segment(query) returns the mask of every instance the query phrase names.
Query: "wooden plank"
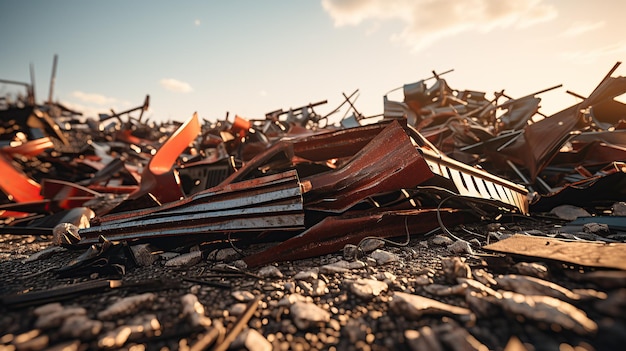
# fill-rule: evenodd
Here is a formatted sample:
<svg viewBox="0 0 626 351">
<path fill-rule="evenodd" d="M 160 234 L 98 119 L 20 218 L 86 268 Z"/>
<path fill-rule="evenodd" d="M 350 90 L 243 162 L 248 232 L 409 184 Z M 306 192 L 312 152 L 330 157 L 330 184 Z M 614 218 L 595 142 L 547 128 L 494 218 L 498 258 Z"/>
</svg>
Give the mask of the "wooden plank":
<svg viewBox="0 0 626 351">
<path fill-rule="evenodd" d="M 515 254 L 539 258 L 556 260 L 579 265 L 593 267 L 612 268 L 617 269 L 626 270 L 626 244 L 622 243 L 570 242 L 552 238 L 521 235 L 515 235 L 504 240 L 483 247 L 484 249 L 503 253 Z"/>
</svg>

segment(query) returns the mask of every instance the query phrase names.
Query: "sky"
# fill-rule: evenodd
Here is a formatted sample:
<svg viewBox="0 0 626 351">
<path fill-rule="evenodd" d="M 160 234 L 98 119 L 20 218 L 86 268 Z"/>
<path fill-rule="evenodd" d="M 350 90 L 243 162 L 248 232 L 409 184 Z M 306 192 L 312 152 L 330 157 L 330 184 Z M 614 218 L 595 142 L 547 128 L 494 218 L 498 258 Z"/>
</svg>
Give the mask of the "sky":
<svg viewBox="0 0 626 351">
<path fill-rule="evenodd" d="M 261 119 L 270 111 L 293 108 L 325 100 L 329 102 L 315 109 L 321 116 L 330 112 L 344 100 L 343 95 L 359 90 L 355 106 L 365 117 L 383 113 L 383 96 L 394 89 L 432 76 L 432 72 L 454 71 L 443 76 L 453 89 L 484 91 L 488 97 L 503 89 L 511 97 L 520 97 L 560 84 L 562 88 L 542 94 L 541 112 L 549 115 L 578 102 L 566 89 L 586 97 L 617 62 L 626 59 L 626 25 L 622 18 L 626 10 L 626 1 L 598 0 L 300 0 L 165 1 L 0 0 L 0 79 L 30 82 L 29 65 L 34 66 L 37 101 L 42 102 L 48 99 L 53 57 L 59 55 L 53 99 L 90 116 L 139 106 L 150 94 L 150 110 L 144 115 L 155 121 L 185 121 L 196 111 L 201 118 L 212 121 L 225 119 L 226 113 L 252 119 Z M 13 94 L 23 88 L 0 83 L 0 95 Z M 402 90 L 389 93 L 389 99 L 402 101 Z M 342 119 L 343 110 L 331 117 L 331 122 Z M 626 75 L 626 67 L 620 67 L 613 75 Z"/>
</svg>

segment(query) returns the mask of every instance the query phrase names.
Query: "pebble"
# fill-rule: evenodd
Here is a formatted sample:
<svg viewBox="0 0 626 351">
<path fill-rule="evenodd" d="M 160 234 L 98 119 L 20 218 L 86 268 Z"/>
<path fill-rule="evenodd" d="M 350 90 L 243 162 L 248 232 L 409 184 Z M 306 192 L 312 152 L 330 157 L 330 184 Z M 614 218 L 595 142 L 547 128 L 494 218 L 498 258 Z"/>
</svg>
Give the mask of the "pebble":
<svg viewBox="0 0 626 351">
<path fill-rule="evenodd" d="M 74 316 L 80 315 L 85 316 L 87 312 L 85 308 L 79 307 L 67 307 L 47 314 L 41 314 L 34 324 L 34 328 L 46 329 L 60 327 L 67 318 Z"/>
<path fill-rule="evenodd" d="M 377 296 L 382 292 L 388 290 L 388 284 L 384 282 L 372 279 L 358 279 L 354 281 L 348 281 L 348 285 L 350 286 L 350 290 L 358 297 L 366 300 L 370 300 Z"/>
<path fill-rule="evenodd" d="M 512 267 L 520 274 L 523 275 L 531 276 L 539 278 L 544 279 L 548 278 L 549 274 L 548 268 L 545 264 L 534 262 L 519 262 Z"/>
<path fill-rule="evenodd" d="M 385 246 L 385 242 L 383 240 L 375 238 L 367 238 L 369 239 L 364 239 L 360 244 L 360 249 L 364 252 L 371 252 L 377 249 L 379 249 Z"/>
<path fill-rule="evenodd" d="M 247 302 L 251 301 L 255 299 L 255 295 L 248 291 L 243 291 L 239 290 L 237 291 L 232 291 L 231 296 L 236 300 L 242 302 Z"/>
<path fill-rule="evenodd" d="M 456 257 L 449 257 L 441 259 L 443 273 L 450 282 L 456 282 L 456 278 L 471 278 L 472 274 L 471 269 L 467 263 L 466 263 L 464 258 Z"/>
<path fill-rule="evenodd" d="M 475 320 L 475 315 L 468 309 L 463 307 L 455 306 L 443 303 L 436 300 L 417 295 L 399 292 L 394 292 L 390 303 L 390 307 L 394 312 L 398 314 L 414 320 L 419 320 L 424 314 L 452 315 L 464 321 L 470 322 Z"/>
<path fill-rule="evenodd" d="M 357 258 L 358 248 L 356 245 L 352 244 L 346 244 L 343 249 L 343 255 L 344 259 L 349 260 L 353 260 Z"/>
<path fill-rule="evenodd" d="M 104 310 L 97 313 L 98 319 L 105 320 L 109 320 L 114 319 L 120 316 L 132 314 L 144 307 L 152 304 L 156 298 L 156 295 L 152 293 L 146 293 L 138 295 L 130 296 L 117 301 Z"/>
<path fill-rule="evenodd" d="M 158 256 L 153 254 L 154 250 L 150 244 L 146 243 L 147 244 L 141 244 L 129 246 L 135 262 L 139 266 L 149 266 L 153 264 L 157 260 Z"/>
<path fill-rule="evenodd" d="M 191 325 L 195 327 L 200 326 L 207 328 L 211 326 L 211 319 L 205 315 L 205 309 L 203 305 L 199 302 L 197 296 L 191 293 L 185 295 L 181 298 L 182 310 L 182 315 L 187 317 L 191 324 Z"/>
<path fill-rule="evenodd" d="M 40 335 L 38 330 L 34 330 L 17 336 L 14 340 L 12 344 L 18 351 L 24 350 L 33 351 L 37 351 L 46 349 L 49 344 L 50 340 L 49 336 L 45 334 Z"/>
<path fill-rule="evenodd" d="M 339 261 L 321 266 L 319 269 L 319 273 L 326 274 L 345 273 L 353 269 L 360 269 L 365 267 L 365 263 L 358 261 L 350 262 L 343 260 L 339 260 Z"/>
<path fill-rule="evenodd" d="M 237 317 L 241 315 L 245 312 L 247 308 L 247 304 L 245 303 L 236 303 L 232 305 L 231 305 L 228 310 L 230 316 L 235 316 Z"/>
<path fill-rule="evenodd" d="M 298 280 L 313 281 L 318 279 L 319 268 L 316 267 L 310 270 L 302 271 L 301 271 L 296 274 L 293 278 L 293 279 Z"/>
<path fill-rule="evenodd" d="M 419 286 L 423 286 L 425 285 L 432 284 L 433 283 L 433 279 L 429 276 L 427 274 L 423 274 L 416 277 L 415 278 L 415 284 Z"/>
<path fill-rule="evenodd" d="M 202 260 L 202 251 L 194 251 L 177 256 L 166 261 L 165 264 L 166 267 L 185 267 L 194 265 L 198 263 Z"/>
<path fill-rule="evenodd" d="M 626 216 L 626 202 L 617 202 L 612 205 L 612 215 L 615 216 Z"/>
<path fill-rule="evenodd" d="M 384 281 L 385 283 L 390 284 L 394 282 L 397 278 L 394 274 L 386 271 L 384 272 L 380 272 L 375 275 L 375 278 L 380 281 Z"/>
<path fill-rule="evenodd" d="M 310 327 L 325 323 L 330 321 L 330 313 L 314 304 L 307 302 L 297 301 L 290 306 L 290 312 L 294 323 L 298 329 L 303 330 L 309 329 Z"/>
<path fill-rule="evenodd" d="M 213 256 L 210 253 L 209 257 L 214 257 L 216 261 L 230 262 L 240 258 L 240 255 L 235 249 L 231 248 L 226 248 L 222 249 L 218 249 Z"/>
<path fill-rule="evenodd" d="M 263 278 L 283 278 L 283 274 L 277 267 L 270 265 L 263 267 L 258 271 L 258 275 Z"/>
<path fill-rule="evenodd" d="M 418 351 L 427 350 L 432 351 L 443 351 L 443 348 L 437 337 L 433 331 L 429 326 L 425 326 L 417 330 L 405 330 L 404 335 L 406 342 L 412 351 Z"/>
<path fill-rule="evenodd" d="M 555 215 L 561 219 L 572 221 L 579 217 L 590 217 L 591 215 L 585 210 L 579 207 L 574 206 L 570 205 L 561 205 L 552 209 L 550 212 Z"/>
<path fill-rule="evenodd" d="M 103 328 L 103 323 L 98 320 L 93 320 L 84 315 L 76 315 L 66 318 L 59 330 L 60 335 L 71 338 L 76 338 L 87 341 L 93 339 L 100 334 Z"/>
<path fill-rule="evenodd" d="M 432 243 L 435 245 L 443 246 L 447 246 L 451 245 L 454 241 L 450 238 L 446 236 L 442 235 L 437 235 L 432 239 Z"/>
<path fill-rule="evenodd" d="M 387 251 L 377 249 L 371 253 L 370 257 L 376 260 L 377 265 L 382 265 L 390 263 L 399 261 L 399 257 L 396 255 Z"/>
<path fill-rule="evenodd" d="M 473 255 L 474 253 L 469 242 L 462 240 L 458 240 L 446 248 L 453 253 L 460 254 L 468 254 Z"/>
<path fill-rule="evenodd" d="M 230 347 L 232 349 L 239 349 L 243 347 L 249 351 L 271 351 L 273 348 L 272 344 L 260 333 L 256 329 L 247 328 L 241 332 L 233 342 Z"/>
<path fill-rule="evenodd" d="M 590 223 L 585 223 L 582 228 L 584 233 L 590 233 L 598 235 L 605 235 L 610 233 L 609 227 L 607 224 L 603 223 L 597 223 L 594 222 Z"/>
</svg>

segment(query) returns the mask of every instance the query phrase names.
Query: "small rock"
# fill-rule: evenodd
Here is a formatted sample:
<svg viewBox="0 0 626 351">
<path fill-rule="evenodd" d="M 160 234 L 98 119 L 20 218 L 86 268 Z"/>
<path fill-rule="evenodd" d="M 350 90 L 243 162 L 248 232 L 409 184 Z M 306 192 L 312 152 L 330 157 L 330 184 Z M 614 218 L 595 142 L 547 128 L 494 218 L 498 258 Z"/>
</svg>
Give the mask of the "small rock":
<svg viewBox="0 0 626 351">
<path fill-rule="evenodd" d="M 318 269 L 317 267 L 310 270 L 298 272 L 293 278 L 293 279 L 298 280 L 313 281 L 318 279 L 319 267 Z"/>
<path fill-rule="evenodd" d="M 241 259 L 240 259 L 233 261 L 232 264 L 235 267 L 241 270 L 244 270 L 248 268 L 248 266 L 246 262 Z"/>
<path fill-rule="evenodd" d="M 626 216 L 626 202 L 617 202 L 612 205 L 612 215 L 615 216 Z"/>
<path fill-rule="evenodd" d="M 384 271 L 386 272 L 380 272 L 376 274 L 375 278 L 380 281 L 384 281 L 385 283 L 390 284 L 394 282 L 397 278 L 393 273 L 388 272 Z"/>
<path fill-rule="evenodd" d="M 325 281 L 320 279 L 316 279 L 312 284 L 312 290 L 310 294 L 312 296 L 322 296 L 328 293 L 330 291 L 329 290 Z"/>
<path fill-rule="evenodd" d="M 81 342 L 78 340 L 69 340 L 71 341 L 62 342 L 46 348 L 46 351 L 77 351 L 81 350 L 80 345 L 81 347 Z"/>
<path fill-rule="evenodd" d="M 550 212 L 555 215 L 561 219 L 572 221 L 579 217 L 590 217 L 591 215 L 585 210 L 579 207 L 574 206 L 570 205 L 561 205 L 552 209 Z"/>
<path fill-rule="evenodd" d="M 503 275 L 495 278 L 499 286 L 506 290 L 510 290 L 519 294 L 532 295 L 544 295 L 553 297 L 562 300 L 579 300 L 580 296 L 572 291 L 552 282 L 537 278 L 528 276 L 510 274 L 508 275 Z"/>
<path fill-rule="evenodd" d="M 425 274 L 424 274 L 417 276 L 415 279 L 415 284 L 419 286 L 423 286 L 425 285 L 432 284 L 433 283 L 433 279 L 427 275 Z"/>
<path fill-rule="evenodd" d="M 164 253 L 160 253 L 159 256 L 161 258 L 164 260 L 170 260 L 178 256 L 180 256 L 180 254 L 176 252 L 162 252 Z"/>
<path fill-rule="evenodd" d="M 343 249 L 343 257 L 347 260 L 352 260 L 356 258 L 357 258 L 358 251 L 358 247 L 356 245 L 352 244 L 346 244 Z"/>
<path fill-rule="evenodd" d="M 155 251 L 151 245 L 146 243 L 147 244 L 141 244 L 129 246 L 135 263 L 139 266 L 149 266 L 153 264 L 156 260 L 158 256 L 154 254 Z"/>
<path fill-rule="evenodd" d="M 351 291 L 357 296 L 361 298 L 366 300 L 370 300 L 379 295 L 383 291 L 387 291 L 388 287 L 387 283 L 380 281 L 372 279 L 358 279 L 354 281 L 348 281 Z"/>
<path fill-rule="evenodd" d="M 182 308 L 182 315 L 187 317 L 191 324 L 191 325 L 195 327 L 200 326 L 207 328 L 211 326 L 211 319 L 205 315 L 205 309 L 203 305 L 199 302 L 197 296 L 193 294 L 186 294 L 181 298 Z"/>
<path fill-rule="evenodd" d="M 385 243 L 384 241 L 376 238 L 370 238 L 363 240 L 360 244 L 360 249 L 364 252 L 371 252 L 380 248 L 384 247 Z"/>
<path fill-rule="evenodd" d="M 258 271 L 258 275 L 264 278 L 281 278 L 283 277 L 283 273 L 276 267 L 271 265 L 263 267 Z"/>
<path fill-rule="evenodd" d="M 256 330 L 251 328 L 247 328 L 241 332 L 233 342 L 230 347 L 232 349 L 239 349 L 244 348 L 249 351 L 271 351 L 273 348 L 272 344 L 260 333 Z"/>
<path fill-rule="evenodd" d="M 416 351 L 430 350 L 431 351 L 443 351 L 442 345 L 440 343 L 438 338 L 433 331 L 429 326 L 424 326 L 418 330 L 405 330 L 404 334 L 406 342 L 409 346 L 411 350 Z"/>
<path fill-rule="evenodd" d="M 330 321 L 330 313 L 323 309 L 312 303 L 303 302 L 297 301 L 290 306 L 290 313 L 292 316 L 294 324 L 301 330 L 305 330 L 314 326 L 318 326 Z"/>
<path fill-rule="evenodd" d="M 419 320 L 424 314 L 449 315 L 454 316 L 463 321 L 469 322 L 475 320 L 475 315 L 467 308 L 450 305 L 428 298 L 422 296 L 399 292 L 394 292 L 390 304 L 390 308 L 397 314 L 405 316 L 414 320 Z"/>
<path fill-rule="evenodd" d="M 45 349 L 49 344 L 49 336 L 45 334 L 42 335 L 39 330 L 35 329 L 28 332 L 19 335 L 14 338 L 12 344 L 17 350 L 21 350 L 36 351 Z"/>
<path fill-rule="evenodd" d="M 437 326 L 436 331 L 437 335 L 439 335 L 442 342 L 454 351 L 487 351 L 490 349 L 483 344 L 472 335 L 464 328 L 455 323 L 448 318 L 444 318 L 444 324 Z"/>
<path fill-rule="evenodd" d="M 609 227 L 607 224 L 603 223 L 595 223 L 591 222 L 593 223 L 585 223 L 582 228 L 584 233 L 590 233 L 598 235 L 605 235 L 610 233 Z"/>
<path fill-rule="evenodd" d="M 63 306 L 58 302 L 53 302 L 55 303 L 49 303 L 38 307 L 33 310 L 33 312 L 36 316 L 41 317 L 41 316 L 49 314 L 63 310 Z"/>
<path fill-rule="evenodd" d="M 436 235 L 432 240 L 432 242 L 434 245 L 445 246 L 451 245 L 454 241 L 450 238 L 446 236 L 442 235 Z"/>
<path fill-rule="evenodd" d="M 531 276 L 539 278 L 544 279 L 548 278 L 549 274 L 547 266 L 545 264 L 534 262 L 519 262 L 512 267 L 520 274 L 523 275 Z"/>
<path fill-rule="evenodd" d="M 166 261 L 165 266 L 168 267 L 186 267 L 194 265 L 198 263 L 202 260 L 202 251 L 194 251 L 185 254 L 179 255 Z"/>
<path fill-rule="evenodd" d="M 245 303 L 237 303 L 232 305 L 231 305 L 229 309 L 228 308 L 229 314 L 229 315 L 234 316 L 239 316 L 243 314 L 246 310 L 247 308 L 247 304 Z"/>
<path fill-rule="evenodd" d="M 486 286 L 493 286 L 497 285 L 497 281 L 494 278 L 492 274 L 488 272 L 483 269 L 476 269 L 472 271 L 473 278 L 477 281 L 481 283 Z"/>
<path fill-rule="evenodd" d="M 426 240 L 422 241 L 419 241 L 418 245 L 422 248 L 426 248 L 430 247 L 428 245 L 428 241 L 424 241 Z"/>
<path fill-rule="evenodd" d="M 144 307 L 152 304 L 156 298 L 156 295 L 152 293 L 143 293 L 145 294 L 136 295 L 124 298 L 116 302 L 111 305 L 106 309 L 98 313 L 98 319 L 105 320 L 109 320 L 117 318 L 120 316 L 125 315 L 133 314 L 139 310 Z"/>
<path fill-rule="evenodd" d="M 464 258 L 456 257 L 450 257 L 448 258 L 443 258 L 441 261 L 443 272 L 447 279 L 451 282 L 456 282 L 457 278 L 471 278 L 472 274 L 471 269 L 467 263 L 466 263 Z"/>
<path fill-rule="evenodd" d="M 472 255 L 473 254 L 474 254 L 469 242 L 462 240 L 458 240 L 446 248 L 453 253 L 459 254 L 463 253 Z"/>
<path fill-rule="evenodd" d="M 254 300 L 255 298 L 254 294 L 248 291 L 232 291 L 231 296 L 236 300 L 242 302 L 248 302 Z"/>
<path fill-rule="evenodd" d="M 235 249 L 231 248 L 226 248 L 222 249 L 218 249 L 215 255 L 215 260 L 217 261 L 230 262 L 240 258 L 240 255 Z"/>
<path fill-rule="evenodd" d="M 370 256 L 371 257 L 377 261 L 375 262 L 379 265 L 383 265 L 388 263 L 395 262 L 399 261 L 399 257 L 396 255 L 387 251 L 377 249 L 371 253 Z"/>
<path fill-rule="evenodd" d="M 504 310 L 514 314 L 519 315 L 531 320 L 557 325 L 565 329 L 570 330 L 582 335 L 595 333 L 598 329 L 597 325 L 593 320 L 589 319 L 583 311 L 568 303 L 549 296 L 533 295 L 528 295 L 520 294 L 508 291 L 504 291 L 501 298 L 495 300 Z"/>
<path fill-rule="evenodd" d="M 358 261 L 350 262 L 342 260 L 338 261 L 330 264 L 324 265 L 319 268 L 319 272 L 326 274 L 341 273 L 345 273 L 353 269 L 360 269 L 365 267 L 365 263 Z"/>
<path fill-rule="evenodd" d="M 131 328 L 127 326 L 121 326 L 113 330 L 108 332 L 101 336 L 98 341 L 98 347 L 102 349 L 118 349 L 122 347 L 128 340 L 132 332 Z"/>
<path fill-rule="evenodd" d="M 42 314 L 37 320 L 34 324 L 35 328 L 44 329 L 55 328 L 61 326 L 66 319 L 72 316 L 82 315 L 86 315 L 87 311 L 81 307 L 67 307 L 60 310 L 57 310 L 48 314 Z"/>
<path fill-rule="evenodd" d="M 86 315 L 77 315 L 66 318 L 59 330 L 60 335 L 71 338 L 77 338 L 85 341 L 92 340 L 102 332 L 103 324 L 101 321 L 89 319 Z"/>
</svg>

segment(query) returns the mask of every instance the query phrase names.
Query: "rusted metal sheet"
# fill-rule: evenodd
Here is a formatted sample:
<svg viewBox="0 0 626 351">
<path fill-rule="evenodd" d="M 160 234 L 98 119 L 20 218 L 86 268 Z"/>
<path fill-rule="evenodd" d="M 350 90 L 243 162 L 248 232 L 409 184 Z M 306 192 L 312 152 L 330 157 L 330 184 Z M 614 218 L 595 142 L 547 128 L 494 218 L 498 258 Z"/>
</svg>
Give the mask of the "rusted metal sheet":
<svg viewBox="0 0 626 351">
<path fill-rule="evenodd" d="M 143 173 L 139 189 L 128 197 L 130 201 L 134 200 L 151 193 L 160 203 L 176 201 L 184 197 L 178 177 L 173 170 L 174 164 L 183 150 L 188 147 L 190 143 L 196 139 L 201 129 L 196 112 L 194 115 L 172 134 L 151 159 Z"/>
<path fill-rule="evenodd" d="M 483 247 L 484 249 L 497 252 L 520 255 L 530 257 L 560 261 L 583 266 L 603 268 L 610 268 L 626 270 L 626 244 L 622 243 L 615 243 L 567 242 L 562 240 L 544 237 L 536 237 L 524 235 L 515 235 L 507 239 Z"/>
<path fill-rule="evenodd" d="M 82 229 L 79 233 L 82 239 L 77 245 L 83 245 L 97 242 L 100 235 L 110 240 L 129 240 L 201 234 L 217 234 L 217 238 L 227 239 L 223 233 L 237 231 L 290 230 L 301 229 L 304 225 L 304 216 L 300 183 L 294 170 L 278 176 L 270 176 L 265 179 L 259 178 L 249 182 L 239 182 L 237 187 L 223 188 L 213 192 L 209 190 L 198 194 L 191 198 L 156 208 L 115 214 L 101 218 L 90 228 Z"/>
<path fill-rule="evenodd" d="M 521 213 L 528 214 L 528 191 L 524 187 L 499 177 L 477 168 L 472 167 L 452 159 L 441 153 L 423 137 L 417 131 L 413 131 L 414 139 L 420 147 L 419 150 L 428 165 L 431 172 L 439 177 L 439 180 L 445 180 L 443 186 L 450 182 L 448 188 L 462 196 L 467 196 L 489 200 L 494 200 L 518 209 Z"/>
<path fill-rule="evenodd" d="M 11 200 L 18 202 L 29 202 L 42 200 L 43 198 L 40 193 L 41 187 L 38 183 L 13 166 L 8 158 L 0 152 L 0 172 L 2 175 L 0 178 L 0 188 L 9 198 Z"/>
<path fill-rule="evenodd" d="M 310 183 L 311 188 L 305 195 L 305 202 L 307 209 L 341 213 L 369 196 L 379 193 L 415 187 L 433 176 L 427 164 L 413 145 L 402 127 L 394 121 L 353 157 L 348 163 L 336 170 L 307 178 L 302 180 Z"/>
<path fill-rule="evenodd" d="M 339 251 L 347 244 L 357 244 L 363 239 L 369 236 L 387 238 L 406 236 L 408 231 L 411 235 L 423 234 L 439 227 L 438 214 L 446 225 L 453 225 L 476 219 L 469 213 L 453 209 L 445 208 L 438 211 L 434 209 L 394 211 L 379 210 L 372 212 L 360 213 L 349 213 L 335 217 L 328 217 L 304 232 L 277 245 L 264 251 L 243 258 L 250 268 L 278 261 L 288 261 L 317 256 Z"/>
<path fill-rule="evenodd" d="M 591 207 L 597 205 L 601 205 L 605 206 L 626 199 L 626 165 L 622 162 L 615 162 L 588 178 L 575 182 L 570 183 L 557 191 L 543 196 L 531 206 L 532 212 L 548 212 L 553 208 L 560 205 L 566 204 L 584 207 Z"/>
</svg>

